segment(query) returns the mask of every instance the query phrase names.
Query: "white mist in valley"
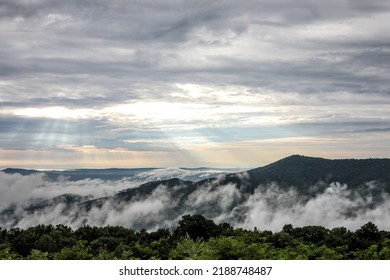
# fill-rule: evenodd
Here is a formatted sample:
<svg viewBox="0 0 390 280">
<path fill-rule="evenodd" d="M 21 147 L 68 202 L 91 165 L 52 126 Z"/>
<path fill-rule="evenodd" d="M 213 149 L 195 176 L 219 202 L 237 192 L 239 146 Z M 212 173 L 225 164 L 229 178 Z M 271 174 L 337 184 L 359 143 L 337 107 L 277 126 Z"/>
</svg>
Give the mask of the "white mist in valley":
<svg viewBox="0 0 390 280">
<path fill-rule="evenodd" d="M 252 192 L 247 192 L 233 183 L 223 184 L 221 179 L 228 171 L 207 169 L 191 170 L 171 168 L 167 169 L 155 169 L 118 180 L 86 179 L 73 181 L 61 176 L 55 180 L 49 179 L 42 173 L 27 175 L 0 173 L 0 227 L 10 228 L 15 227 L 25 228 L 41 224 L 62 224 L 76 228 L 87 224 L 94 226 L 119 225 L 136 229 L 145 228 L 150 231 L 162 227 L 173 228 L 184 214 L 202 214 L 218 223 L 227 222 L 236 227 L 251 228 L 257 227 L 262 230 L 280 231 L 285 224 L 293 224 L 294 226 L 319 225 L 331 228 L 344 226 L 350 229 L 355 229 L 370 221 L 374 223 L 381 229 L 390 229 L 390 197 L 373 182 L 366 183 L 366 188 L 377 190 L 375 199 L 370 193 L 364 195 L 355 190 L 350 190 L 347 185 L 336 182 L 327 185 L 323 190 L 311 196 L 301 196 L 294 187 L 282 188 L 275 183 L 259 186 Z M 139 188 L 143 183 L 176 177 L 186 180 L 207 178 L 218 176 L 191 190 L 185 185 L 167 186 L 162 182 L 149 193 L 140 193 L 122 201 L 113 198 L 120 191 Z M 238 178 L 244 182 L 250 176 L 244 171 Z M 72 202 L 67 201 L 63 194 L 74 195 Z M 45 202 L 51 202 L 42 207 L 33 206 Z M 95 201 L 87 205 L 88 201 Z"/>
</svg>

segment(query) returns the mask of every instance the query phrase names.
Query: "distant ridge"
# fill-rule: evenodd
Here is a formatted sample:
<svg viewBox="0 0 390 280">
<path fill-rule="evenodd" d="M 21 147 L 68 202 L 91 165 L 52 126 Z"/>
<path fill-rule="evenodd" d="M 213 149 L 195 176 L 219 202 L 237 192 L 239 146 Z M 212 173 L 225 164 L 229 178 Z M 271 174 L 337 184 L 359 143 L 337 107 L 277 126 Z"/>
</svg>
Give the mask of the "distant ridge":
<svg viewBox="0 0 390 280">
<path fill-rule="evenodd" d="M 40 173 L 44 173 L 50 180 L 56 180 L 59 176 L 63 176 L 67 177 L 71 180 L 98 179 L 107 180 L 119 180 L 125 177 L 132 176 L 137 173 L 151 171 L 157 168 L 118 168 L 96 169 L 82 169 L 60 170 L 46 170 L 42 171 L 30 169 L 11 168 L 7 168 L 1 171 L 8 174 L 13 174 L 17 173 L 23 175 L 28 175 Z"/>
<path fill-rule="evenodd" d="M 238 172 L 227 175 L 222 179 L 221 183 L 236 183 L 239 187 L 243 184 L 241 179 L 243 174 L 249 175 L 246 181 L 247 188 L 252 191 L 261 184 L 268 184 L 274 182 L 283 187 L 287 187 L 292 186 L 302 190 L 321 181 L 325 183 L 337 182 L 346 184 L 353 189 L 365 183 L 373 181 L 382 183 L 386 186 L 386 190 L 390 191 L 390 159 L 328 159 L 317 157 L 311 157 L 299 155 L 292 155 L 265 166 L 252 169 L 245 172 Z M 108 180 L 116 180 L 133 175 L 139 172 L 151 171 L 159 168 L 130 168 L 86 169 L 79 169 L 59 171 L 41 171 L 28 169 L 8 168 L 1 171 L 9 174 L 18 173 L 22 175 L 27 175 L 44 172 L 49 179 L 55 180 L 60 176 L 65 176 L 70 178 L 71 180 L 94 179 L 98 178 Z M 216 179 L 214 178 L 208 178 L 195 183 L 198 186 Z M 185 170 L 207 170 L 206 166 L 201 168 L 182 168 Z"/>
<path fill-rule="evenodd" d="M 12 174 L 17 173 L 23 175 L 29 175 L 41 172 L 37 170 L 28 169 L 14 168 L 8 168 L 1 170 L 1 171 L 8 174 Z"/>
<path fill-rule="evenodd" d="M 149 201 L 148 207 L 164 207 L 165 211 L 156 213 L 156 220 L 150 218 L 148 223 L 142 216 L 131 224 L 137 228 L 150 228 L 160 221 L 172 221 L 187 213 L 196 213 L 211 217 L 217 217 L 226 213 L 230 213 L 230 219 L 240 222 L 245 216 L 248 199 L 253 195 L 265 196 L 268 190 L 282 192 L 293 190 L 297 197 L 299 203 L 304 203 L 323 194 L 333 183 L 337 185 L 345 185 L 346 191 L 344 195 L 352 194 L 349 199 L 353 200 L 355 196 L 362 198 L 364 205 L 357 208 L 343 209 L 342 215 L 353 216 L 355 211 L 373 209 L 382 203 L 384 198 L 383 193 L 390 194 L 390 159 L 330 159 L 293 155 L 264 166 L 246 171 L 224 174 L 198 181 L 184 180 L 178 178 L 160 179 L 134 185 L 110 195 L 99 197 L 82 196 L 73 194 L 64 194 L 46 199 L 32 200 L 18 208 L 14 205 L 0 211 L 0 225 L 5 224 L 13 226 L 18 224 L 24 212 L 25 217 L 32 217 L 40 213 L 52 213 L 58 203 L 63 206 L 58 214 L 66 217 L 70 216 L 69 221 L 76 221 L 108 208 L 116 210 L 117 215 L 122 215 L 122 210 L 131 205 L 131 211 L 138 211 L 144 201 Z M 94 178 L 104 178 L 112 180 L 121 180 L 137 169 L 110 169 L 100 170 L 82 170 L 81 175 L 74 171 L 61 171 L 45 172 L 46 176 L 54 180 L 60 176 L 72 176 L 77 179 Z M 32 174 L 40 171 L 8 168 L 2 171 L 7 173 Z M 270 202 L 277 206 L 280 201 L 276 198 Z M 133 209 L 131 204 L 138 205 Z"/>
</svg>

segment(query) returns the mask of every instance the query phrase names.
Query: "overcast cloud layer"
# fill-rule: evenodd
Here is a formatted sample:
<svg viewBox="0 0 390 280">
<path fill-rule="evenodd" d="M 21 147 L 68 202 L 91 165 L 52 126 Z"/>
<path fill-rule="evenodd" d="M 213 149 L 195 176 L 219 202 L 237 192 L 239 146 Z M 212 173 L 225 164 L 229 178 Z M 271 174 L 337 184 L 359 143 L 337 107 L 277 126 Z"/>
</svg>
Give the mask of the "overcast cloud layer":
<svg viewBox="0 0 390 280">
<path fill-rule="evenodd" d="M 178 1 L 70 0 L 66 1 L 24 0 L 4 0 L 0 5 L 0 166 L 48 168 L 134 166 L 202 166 L 245 167 L 260 166 L 291 154 L 301 154 L 337 158 L 390 157 L 390 32 L 390 2 L 376 0 L 280 1 L 276 0 L 248 1 Z"/>
</svg>

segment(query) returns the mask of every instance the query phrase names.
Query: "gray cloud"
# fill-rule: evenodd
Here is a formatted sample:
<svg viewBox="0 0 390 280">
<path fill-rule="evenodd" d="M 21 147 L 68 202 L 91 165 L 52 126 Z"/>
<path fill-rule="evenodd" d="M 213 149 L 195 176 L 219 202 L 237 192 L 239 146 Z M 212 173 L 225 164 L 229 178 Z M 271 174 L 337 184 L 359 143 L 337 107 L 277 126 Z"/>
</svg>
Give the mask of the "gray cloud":
<svg viewBox="0 0 390 280">
<path fill-rule="evenodd" d="M 366 43 L 364 38 L 350 46 L 350 50 L 340 47 L 330 38 L 324 41 L 317 42 L 304 37 L 291 38 L 289 31 L 297 24 L 308 25 L 336 20 L 359 19 L 363 17 L 379 15 L 389 11 L 388 5 L 382 1 L 372 1 L 369 5 L 365 1 L 327 2 L 325 6 L 322 2 L 302 1 L 245 1 L 238 4 L 234 1 L 193 2 L 183 1 L 171 1 L 167 3 L 150 2 L 96 1 L 81 1 L 62 3 L 58 1 L 39 1 L 28 4 L 24 2 L 5 1 L 2 17 L 6 26 L 12 25 L 13 29 L 2 30 L 8 37 L 6 46 L 23 45 L 14 51 L 2 47 L 0 52 L 8 52 L 3 57 L 3 69 L 9 68 L 9 73 L 33 75 L 94 75 L 106 77 L 125 76 L 127 80 L 134 78 L 139 79 L 176 80 L 171 76 L 183 72 L 182 79 L 186 80 L 185 72 L 189 71 L 200 79 L 204 79 L 202 72 L 214 75 L 228 76 L 220 82 L 227 82 L 231 74 L 237 74 L 238 83 L 254 86 L 244 77 L 253 72 L 253 80 L 258 79 L 257 86 L 267 86 L 260 80 L 272 77 L 272 82 L 306 77 L 312 83 L 317 83 L 316 79 L 322 77 L 321 81 L 337 79 L 351 79 L 355 71 L 340 72 L 340 64 L 330 63 L 332 57 L 347 60 L 345 66 L 354 61 L 357 66 L 374 64 L 388 65 L 377 58 L 384 50 L 359 46 Z M 304 62 L 299 64 L 295 59 L 280 62 L 274 61 L 265 62 L 257 57 L 250 57 L 249 63 L 238 56 L 230 63 L 225 63 L 232 59 L 232 54 L 207 55 L 208 49 L 201 55 L 220 67 L 197 67 L 185 57 L 187 50 L 206 44 L 205 37 L 210 36 L 209 42 L 211 46 L 232 37 L 230 44 L 240 40 L 240 35 L 246 35 L 252 27 L 265 37 L 254 38 L 252 49 L 262 42 L 269 43 L 279 50 L 283 58 L 285 52 L 295 50 Z M 283 26 L 263 28 L 259 22 L 274 22 Z M 24 43 L 19 45 L 23 28 L 30 30 L 23 38 Z M 327 60 L 317 59 L 313 64 L 313 58 L 318 57 L 318 53 Z M 349 50 L 358 51 L 359 57 L 350 53 Z M 341 23 L 353 28 L 347 21 Z M 333 82 L 327 89 L 332 89 Z M 351 40 L 357 40 L 351 35 Z"/>
<path fill-rule="evenodd" d="M 179 136 L 192 137 L 207 136 L 208 144 L 219 143 L 223 140 L 259 140 L 271 135 L 276 138 L 301 136 L 328 135 L 327 121 L 334 135 L 369 130 L 372 134 L 385 133 L 388 121 L 389 87 L 389 54 L 390 38 L 388 33 L 390 6 L 386 1 L 252 1 L 126 1 L 2 1 L 0 12 L 0 93 L 1 149 L 61 149 L 65 146 L 95 146 L 102 149 L 125 149 L 131 151 L 173 152 L 181 147 L 173 138 Z M 59 115 L 57 123 L 51 119 L 52 111 L 40 116 L 20 115 L 19 111 L 31 108 L 40 110 L 49 107 L 70 109 L 66 117 Z M 75 110 L 91 110 L 82 117 L 69 118 Z M 198 145 L 180 149 L 198 150 Z M 157 140 L 142 143 L 136 139 Z M 119 105 L 130 105 L 117 111 Z M 133 110 L 143 104 L 145 109 Z"/>
</svg>

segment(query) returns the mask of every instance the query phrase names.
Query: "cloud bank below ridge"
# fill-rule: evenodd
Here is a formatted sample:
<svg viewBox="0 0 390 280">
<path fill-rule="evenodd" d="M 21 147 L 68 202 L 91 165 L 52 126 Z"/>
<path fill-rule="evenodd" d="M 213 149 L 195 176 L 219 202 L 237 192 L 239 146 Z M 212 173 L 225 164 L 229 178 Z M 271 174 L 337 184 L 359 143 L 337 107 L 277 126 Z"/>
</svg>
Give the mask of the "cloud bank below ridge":
<svg viewBox="0 0 390 280">
<path fill-rule="evenodd" d="M 11 216 L 2 211 L 1 227 L 27 227 L 39 224 L 63 224 L 76 228 L 86 224 L 98 226 L 114 225 L 151 230 L 162 227 L 174 227 L 183 214 L 201 214 L 218 222 L 228 222 L 237 227 L 267 229 L 278 231 L 287 223 L 295 226 L 320 225 L 330 228 L 344 226 L 354 230 L 370 220 L 382 229 L 389 229 L 390 215 L 390 197 L 373 182 L 366 184 L 367 188 L 378 191 L 375 198 L 370 195 L 363 195 L 357 191 L 348 189 L 348 186 L 335 182 L 328 185 L 322 191 L 311 197 L 302 196 L 293 188 L 286 189 L 274 184 L 258 186 L 253 193 L 248 193 L 233 184 L 221 184 L 222 175 L 185 195 L 186 185 L 167 186 L 162 183 L 149 194 L 133 196 L 129 201 L 110 199 L 104 200 L 102 204 L 91 204 L 90 208 L 81 206 L 83 201 L 106 196 L 111 196 L 120 191 L 131 188 L 137 188 L 139 183 L 169 175 L 181 173 L 183 180 L 188 176 L 193 176 L 195 171 L 186 171 L 175 169 L 157 169 L 150 172 L 141 174 L 136 178 L 111 181 L 95 180 L 66 181 L 66 180 L 49 181 L 41 174 L 25 175 L 0 173 L 1 185 L 0 194 L 0 210 L 13 208 Z M 50 199 L 65 193 L 84 196 L 76 203 L 69 203 L 63 197 L 44 207 L 31 210 L 27 205 L 33 205 L 32 198 L 40 202 L 45 199 Z M 222 170 L 208 170 L 204 171 L 196 171 L 200 178 Z M 246 181 L 248 175 L 244 172 L 240 180 Z"/>
</svg>

